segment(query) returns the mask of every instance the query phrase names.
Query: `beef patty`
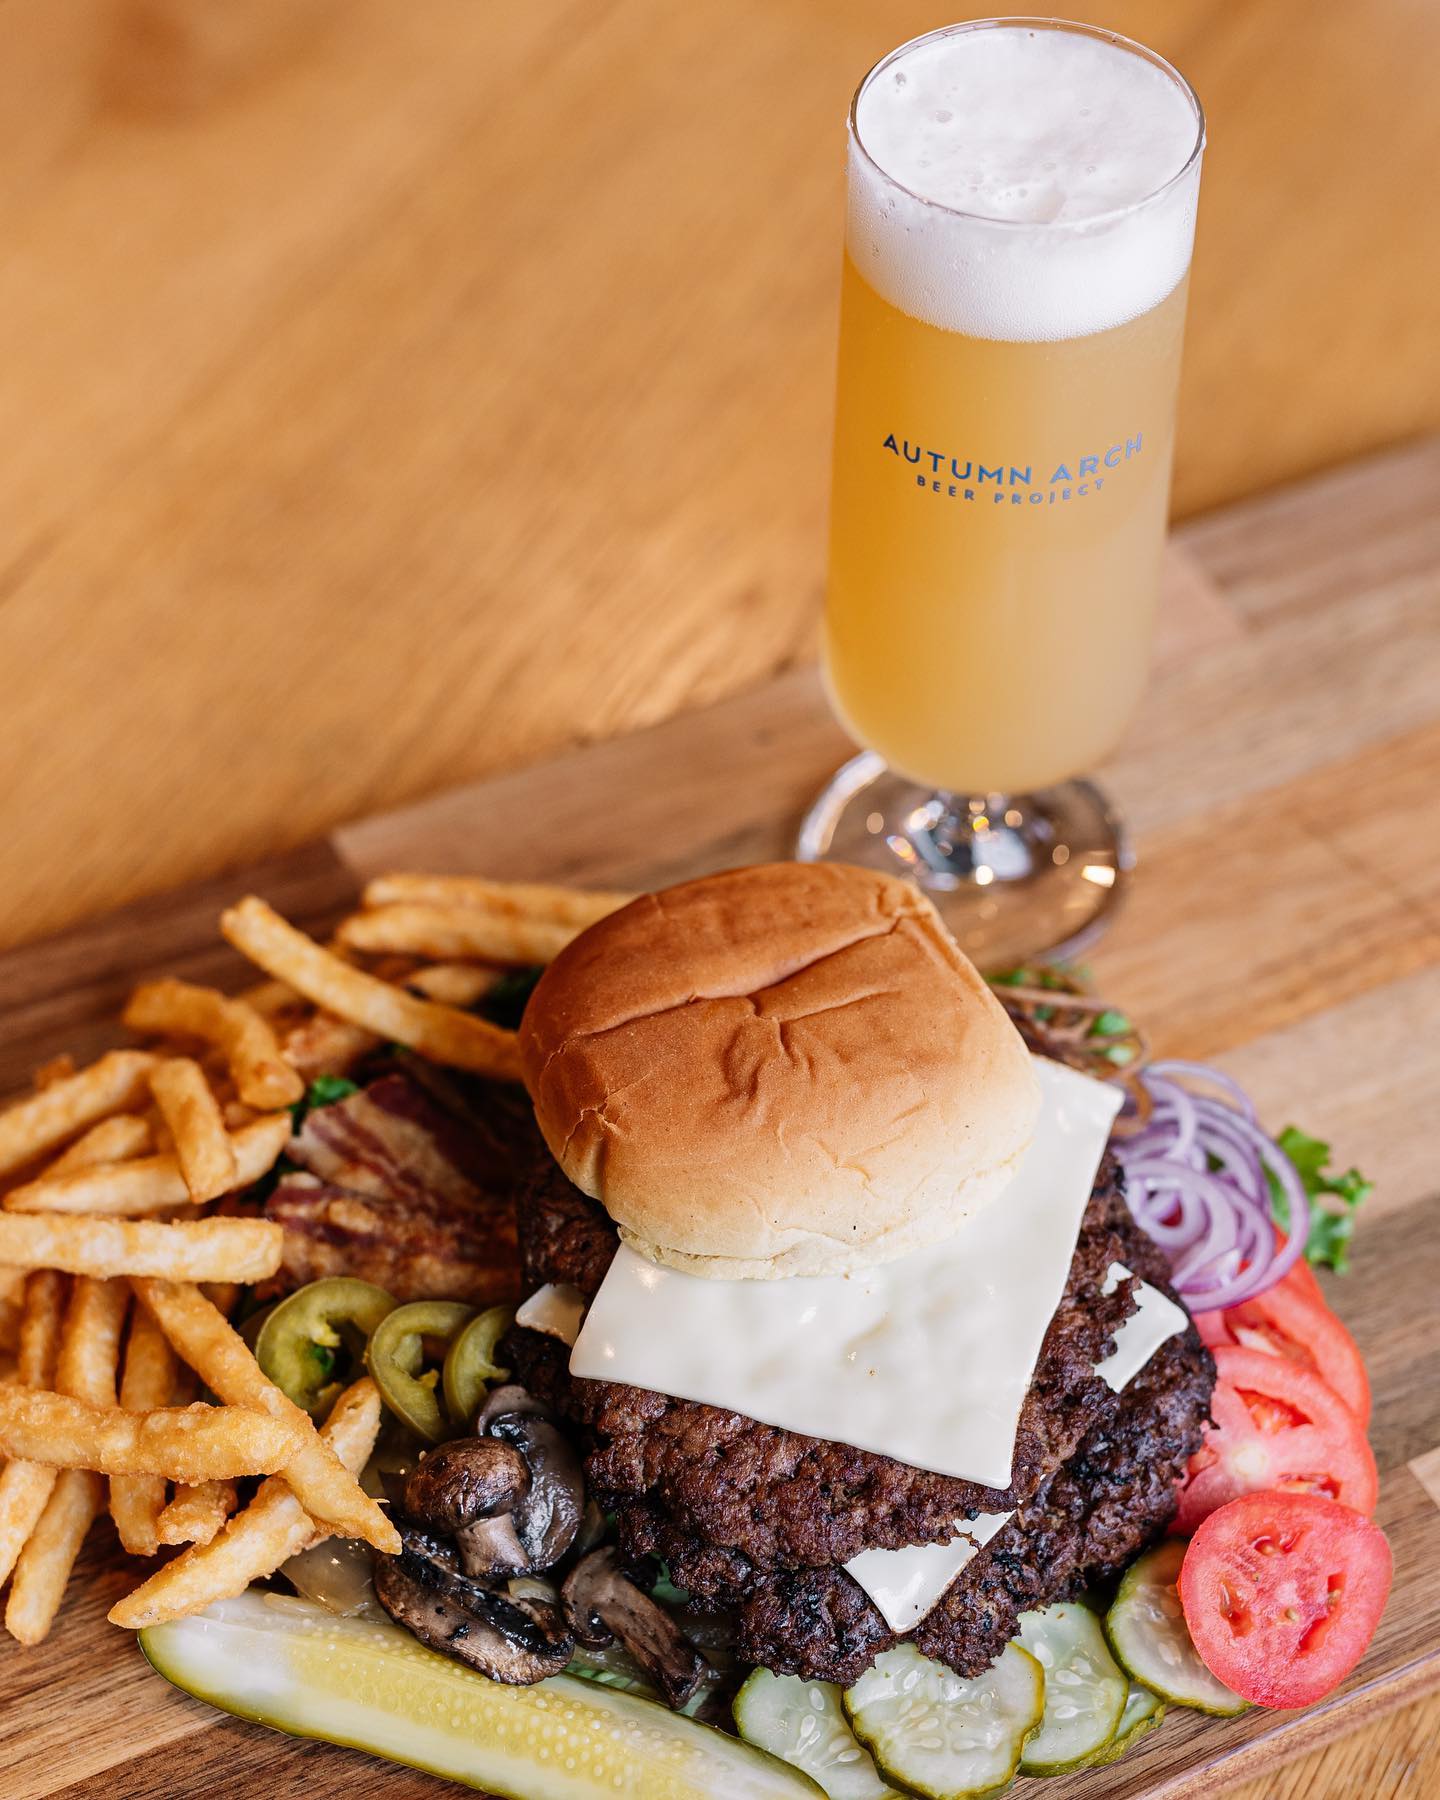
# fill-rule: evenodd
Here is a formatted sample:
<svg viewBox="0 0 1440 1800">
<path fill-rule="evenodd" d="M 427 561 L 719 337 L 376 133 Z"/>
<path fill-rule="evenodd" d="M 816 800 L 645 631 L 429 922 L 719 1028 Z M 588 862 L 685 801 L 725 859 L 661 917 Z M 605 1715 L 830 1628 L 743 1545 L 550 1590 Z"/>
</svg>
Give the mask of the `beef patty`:
<svg viewBox="0 0 1440 1800">
<path fill-rule="evenodd" d="M 1129 1282 L 1104 1295 L 1108 1267 L 1115 1260 L 1168 1293 L 1166 1259 L 1134 1222 L 1125 1204 L 1118 1167 L 1107 1157 L 1087 1206 L 1062 1300 L 1047 1335 L 1020 1418 L 1010 1488 L 1001 1491 L 924 1471 L 852 1447 L 770 1427 L 736 1413 L 640 1389 L 570 1377 L 565 1348 L 552 1339 L 516 1328 L 504 1351 L 520 1379 L 582 1432 L 591 1484 L 615 1516 L 626 1554 L 662 1556 L 676 1582 L 707 1603 L 738 1609 L 742 1654 L 777 1670 L 849 1682 L 895 1639 L 867 1595 L 840 1566 L 860 1551 L 946 1540 L 959 1517 L 1018 1509 L 1016 1519 L 981 1552 L 913 1634 L 921 1648 L 966 1674 L 985 1667 L 1012 1633 L 1017 1612 L 1070 1595 L 1097 1573 L 1129 1559 L 1172 1516 L 1174 1483 L 1198 1443 L 1215 1375 L 1194 1328 L 1169 1342 L 1119 1398 L 1092 1373 L 1134 1305 Z M 517 1207 L 520 1252 L 527 1285 L 564 1281 L 593 1296 L 618 1245 L 614 1227 L 601 1208 L 573 1187 L 553 1162 L 544 1162 L 525 1181 Z"/>
</svg>

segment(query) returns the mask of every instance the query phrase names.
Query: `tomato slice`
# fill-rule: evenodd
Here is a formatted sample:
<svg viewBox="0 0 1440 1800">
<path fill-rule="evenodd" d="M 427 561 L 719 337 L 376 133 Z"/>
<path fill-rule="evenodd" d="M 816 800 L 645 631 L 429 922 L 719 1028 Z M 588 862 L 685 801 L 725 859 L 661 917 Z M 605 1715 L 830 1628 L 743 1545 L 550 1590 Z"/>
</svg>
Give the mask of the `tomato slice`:
<svg viewBox="0 0 1440 1800">
<path fill-rule="evenodd" d="M 1323 1290 L 1311 1264 L 1302 1255 L 1285 1274 L 1278 1285 L 1296 1291 L 1304 1298 L 1321 1307 L 1328 1307 Z M 1282 1249 L 1287 1241 L 1286 1234 L 1276 1226 L 1275 1232 L 1278 1248 Z"/>
<path fill-rule="evenodd" d="M 1218 1378 L 1211 1404 L 1213 1424 L 1192 1460 L 1179 1496 L 1177 1530 L 1190 1533 L 1212 1512 L 1246 1492 L 1273 1489 L 1320 1494 L 1368 1515 L 1373 1512 L 1379 1488 L 1375 1461 L 1358 1418 L 1317 1374 L 1284 1357 L 1240 1347 L 1222 1346 L 1214 1351 Z"/>
<path fill-rule="evenodd" d="M 1383 1532 L 1360 1513 L 1317 1495 L 1266 1492 L 1246 1495 L 1216 1510 L 1202 1523 L 1185 1552 L 1178 1583 L 1181 1605 L 1194 1646 L 1212 1674 L 1247 1700 L 1268 1707 L 1308 1706 L 1331 1691 L 1356 1666 L 1375 1633 L 1391 1584 L 1392 1556 Z"/>
<path fill-rule="evenodd" d="M 1283 1356 L 1319 1374 L 1355 1413 L 1364 1427 L 1371 1415 L 1371 1393 L 1363 1359 L 1353 1337 L 1328 1306 L 1315 1304 L 1284 1281 L 1253 1298 L 1227 1310 L 1196 1315 L 1203 1340 L 1212 1350 L 1229 1344 Z"/>
</svg>

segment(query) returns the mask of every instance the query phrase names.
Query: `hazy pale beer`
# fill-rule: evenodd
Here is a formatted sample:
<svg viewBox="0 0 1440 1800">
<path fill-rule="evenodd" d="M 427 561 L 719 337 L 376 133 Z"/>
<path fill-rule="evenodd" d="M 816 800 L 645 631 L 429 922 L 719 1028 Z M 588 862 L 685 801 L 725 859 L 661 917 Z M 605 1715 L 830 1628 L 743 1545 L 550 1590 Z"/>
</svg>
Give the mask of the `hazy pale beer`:
<svg viewBox="0 0 1440 1800">
<path fill-rule="evenodd" d="M 1104 759 L 1130 719 L 1146 670 L 1167 509 L 1175 401 L 1199 168 L 1199 116 L 1192 94 L 1167 65 L 1100 32 L 1021 21 L 954 28 L 908 45 L 871 73 L 853 111 L 824 658 L 834 704 L 854 736 L 902 774 L 951 794 L 1018 793 L 1064 781 Z"/>
</svg>

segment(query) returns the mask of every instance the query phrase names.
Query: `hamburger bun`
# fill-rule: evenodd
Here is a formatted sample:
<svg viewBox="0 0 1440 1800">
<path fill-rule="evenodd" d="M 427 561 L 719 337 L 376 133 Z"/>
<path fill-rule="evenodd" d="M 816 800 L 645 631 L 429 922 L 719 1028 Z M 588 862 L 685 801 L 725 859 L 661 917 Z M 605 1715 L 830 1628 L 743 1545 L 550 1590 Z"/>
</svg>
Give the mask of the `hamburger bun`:
<svg viewBox="0 0 1440 1800">
<path fill-rule="evenodd" d="M 897 1257 L 944 1237 L 1005 1187 L 1032 1137 L 1040 1099 L 1029 1056 L 1010 1019 L 917 888 L 876 872 L 830 864 L 781 863 L 730 871 L 642 897 L 587 929 L 545 971 L 526 1008 L 520 1035 L 524 1075 L 545 1140 L 569 1179 L 604 1206 L 628 1244 L 654 1261 L 703 1276 L 727 1279 L 833 1275 Z"/>
</svg>

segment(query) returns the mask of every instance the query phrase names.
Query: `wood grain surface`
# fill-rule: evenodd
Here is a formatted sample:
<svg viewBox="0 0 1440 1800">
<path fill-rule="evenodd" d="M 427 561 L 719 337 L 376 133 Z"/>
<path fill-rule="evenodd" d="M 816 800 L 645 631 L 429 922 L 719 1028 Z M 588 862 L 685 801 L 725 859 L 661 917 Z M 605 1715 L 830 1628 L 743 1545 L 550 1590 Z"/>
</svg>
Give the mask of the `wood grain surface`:
<svg viewBox="0 0 1440 1800">
<path fill-rule="evenodd" d="M 33 938 L 121 901 L 307 842 L 338 823 L 737 691 L 809 657 L 819 603 L 841 215 L 842 115 L 852 84 L 876 55 L 945 17 L 929 0 L 534 0 L 522 6 L 435 0 L 0 0 L 0 406 L 10 427 L 0 441 L 0 942 Z M 1440 424 L 1435 358 L 1440 250 L 1405 175 L 1440 163 L 1440 114 L 1432 103 L 1440 10 L 1402 0 L 1107 0 L 1071 10 L 1152 42 L 1193 77 L 1211 117 L 1175 492 L 1183 516 Z"/>
<path fill-rule="evenodd" d="M 1140 827 L 1135 898 L 1092 959 L 1099 988 L 1144 1018 L 1163 1052 L 1211 1057 L 1245 1082 L 1274 1126 L 1293 1120 L 1323 1133 L 1378 1181 L 1347 1278 L 1326 1280 L 1331 1300 L 1361 1340 L 1375 1389 L 1374 1444 L 1383 1474 L 1380 1516 L 1397 1551 L 1396 1590 L 1371 1653 L 1340 1693 L 1308 1713 L 1210 1721 L 1181 1713 L 1114 1769 L 1045 1784 L 1048 1800 L 1155 1795 L 1184 1800 L 1232 1789 L 1246 1800 L 1425 1800 L 1440 1784 L 1440 1556 L 1440 1260 L 1433 1130 L 1440 1060 L 1440 533 L 1433 518 L 1440 439 L 1203 518 L 1180 531 L 1169 568 L 1155 681 L 1130 743 L 1103 776 Z M 802 805 L 846 749 L 808 668 L 703 711 L 346 827 L 312 848 L 142 904 L 0 959 L 0 1091 L 64 1045 L 90 1051 L 119 1038 L 113 1013 L 132 981 L 161 968 L 238 981 L 241 965 L 214 937 L 221 901 L 248 886 L 312 926 L 327 923 L 370 875 L 402 865 L 621 884 L 644 883 L 786 851 Z M 100 1525 L 54 1637 L 38 1652 L 0 1645 L 0 1757 L 6 1800 L 59 1794 L 129 1800 L 304 1793 L 312 1800 L 409 1800 L 447 1791 L 429 1779 L 227 1720 L 163 1687 L 103 1616 L 134 1575 Z"/>
</svg>

